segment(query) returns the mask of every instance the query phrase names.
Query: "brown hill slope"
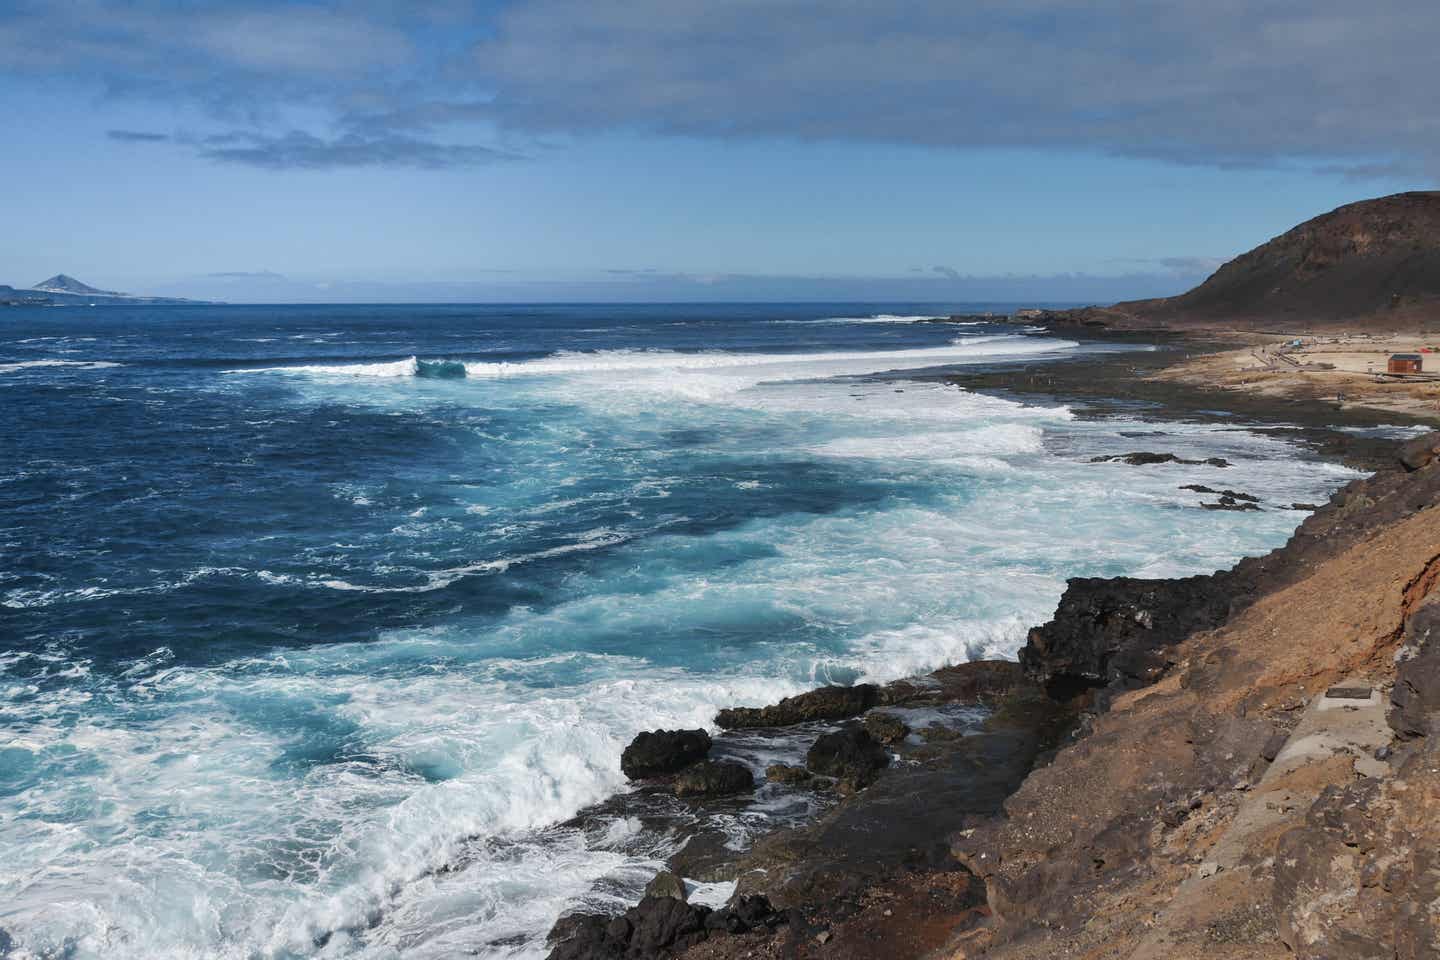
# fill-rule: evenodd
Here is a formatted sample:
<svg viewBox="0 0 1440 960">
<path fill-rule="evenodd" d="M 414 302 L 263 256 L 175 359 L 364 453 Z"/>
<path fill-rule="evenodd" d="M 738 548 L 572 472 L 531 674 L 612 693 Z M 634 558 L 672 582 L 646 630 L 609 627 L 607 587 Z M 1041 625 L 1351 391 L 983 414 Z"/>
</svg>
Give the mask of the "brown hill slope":
<svg viewBox="0 0 1440 960">
<path fill-rule="evenodd" d="M 1223 265 L 1201 285 L 1177 297 L 1117 304 L 1108 310 L 1086 311 L 1093 317 L 1122 325 L 1228 326 L 1288 330 L 1343 326 L 1389 330 L 1440 326 L 1440 191 L 1405 193 L 1352 203 L 1308 221 Z"/>
</svg>

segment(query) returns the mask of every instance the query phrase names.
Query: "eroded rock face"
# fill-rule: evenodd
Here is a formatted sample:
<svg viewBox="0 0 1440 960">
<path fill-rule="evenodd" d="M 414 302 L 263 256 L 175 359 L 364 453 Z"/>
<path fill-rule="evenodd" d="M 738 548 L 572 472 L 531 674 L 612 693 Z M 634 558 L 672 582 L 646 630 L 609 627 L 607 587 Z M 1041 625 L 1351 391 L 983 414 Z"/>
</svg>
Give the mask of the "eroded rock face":
<svg viewBox="0 0 1440 960">
<path fill-rule="evenodd" d="M 733 708 L 720 710 L 715 722 L 724 729 L 740 729 L 785 726 L 814 721 L 841 720 L 857 716 L 879 703 L 879 688 L 872 684 L 860 684 L 853 686 L 828 686 L 784 699 L 777 704 L 761 708 Z"/>
<path fill-rule="evenodd" d="M 1053 620 L 1031 630 L 1018 659 L 1028 675 L 1061 700 L 1087 689 L 1112 685 L 1127 690 L 1156 680 L 1166 666 L 1166 650 L 1197 630 L 1210 629 L 1225 621 L 1232 609 L 1232 593 L 1229 578 L 1196 576 L 1178 579 L 1156 580 L 1129 578 L 1076 578 L 1069 580 Z"/>
<path fill-rule="evenodd" d="M 848 726 L 843 729 L 820 736 L 807 753 L 806 766 L 812 773 L 833 777 L 861 788 L 874 781 L 879 772 L 888 766 L 890 758 L 887 750 L 861 726 Z"/>
<path fill-rule="evenodd" d="M 1304 825 L 1281 836 L 1276 856 L 1274 898 L 1279 936 L 1301 960 L 1357 960 L 1382 957 L 1411 960 L 1440 956 L 1440 825 L 1440 745 L 1432 737 L 1389 779 L 1366 778 L 1343 788 L 1328 788 L 1311 806 Z"/>
<path fill-rule="evenodd" d="M 661 730 L 641 732 L 622 753 L 621 764 L 622 771 L 629 779 L 644 779 L 673 774 L 694 763 L 704 759 L 712 745 L 710 736 L 703 729 L 689 730 Z"/>
<path fill-rule="evenodd" d="M 732 761 L 706 761 L 696 764 L 686 769 L 675 780 L 675 795 L 682 798 L 728 796 L 751 791 L 754 787 L 754 777 L 750 770 L 742 764 Z"/>
</svg>

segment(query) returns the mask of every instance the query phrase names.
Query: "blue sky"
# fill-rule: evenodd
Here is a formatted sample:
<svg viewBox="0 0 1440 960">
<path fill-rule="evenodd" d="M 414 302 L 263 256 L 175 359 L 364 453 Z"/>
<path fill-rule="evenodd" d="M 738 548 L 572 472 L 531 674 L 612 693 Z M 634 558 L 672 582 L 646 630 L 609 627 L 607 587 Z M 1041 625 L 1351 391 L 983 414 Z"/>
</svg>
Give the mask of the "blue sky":
<svg viewBox="0 0 1440 960">
<path fill-rule="evenodd" d="M 1108 300 L 1183 290 L 1220 262 L 1311 216 L 1357 198 L 1432 186 L 1440 166 L 1440 118 L 1430 96 L 1440 7 L 1426 2 L 1194 2 L 853 0 L 673 0 L 289 4 L 231 0 L 202 4 L 160 0 L 0 1 L 0 101 L 7 105 L 1 166 L 10 228 L 0 240 L 0 281 L 25 286 L 61 270 L 106 288 L 247 300 L 783 299 Z"/>
</svg>

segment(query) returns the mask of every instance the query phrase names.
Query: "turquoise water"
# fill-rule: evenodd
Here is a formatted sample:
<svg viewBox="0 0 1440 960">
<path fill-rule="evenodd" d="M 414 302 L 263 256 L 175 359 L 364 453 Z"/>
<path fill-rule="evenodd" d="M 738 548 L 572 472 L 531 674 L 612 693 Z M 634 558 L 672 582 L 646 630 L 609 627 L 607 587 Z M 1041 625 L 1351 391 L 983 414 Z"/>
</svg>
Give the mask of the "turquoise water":
<svg viewBox="0 0 1440 960">
<path fill-rule="evenodd" d="M 821 681 L 883 680 L 973 657 L 1013 656 L 1029 626 L 1048 617 L 1069 575 L 1188 575 L 1282 543 L 1302 514 L 1204 512 L 1187 482 L 1243 489 L 1276 503 L 1315 502 L 1353 475 L 1264 434 L 1212 425 L 1078 419 L 1064 406 L 1028 406 L 893 372 L 1081 356 L 1088 348 L 1012 325 L 908 323 L 965 306 L 792 306 L 512 307 L 256 307 L 11 309 L 0 320 L 0 643 L 0 922 L 23 952 L 84 958 L 540 956 L 547 927 L 565 908 L 614 905 L 637 891 L 668 849 L 632 819 L 586 830 L 555 825 L 624 786 L 618 754 L 639 729 L 708 725 L 717 706 L 770 701 Z M 1090 457 L 1139 448 L 1232 459 L 1234 468 L 1090 464 Z M 737 844 L 763 825 L 760 815 L 737 822 Z"/>
</svg>

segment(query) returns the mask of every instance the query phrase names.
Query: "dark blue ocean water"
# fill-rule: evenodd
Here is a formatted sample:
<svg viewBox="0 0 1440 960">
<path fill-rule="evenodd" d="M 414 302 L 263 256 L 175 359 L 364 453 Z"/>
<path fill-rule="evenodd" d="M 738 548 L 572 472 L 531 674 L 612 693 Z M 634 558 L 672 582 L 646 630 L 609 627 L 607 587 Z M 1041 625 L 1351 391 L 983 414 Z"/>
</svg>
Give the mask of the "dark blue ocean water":
<svg viewBox="0 0 1440 960">
<path fill-rule="evenodd" d="M 1066 576 L 1205 572 L 1283 541 L 1299 515 L 1284 510 L 1241 516 L 1200 510 L 1180 485 L 1212 479 L 1200 468 L 1093 465 L 1090 456 L 1134 448 L 1135 422 L 1077 420 L 1068 408 L 1027 406 L 889 372 L 1076 356 L 1087 348 L 1001 322 L 961 326 L 909 322 L 974 305 L 181 307 L 9 309 L 0 314 L 0 856 L 0 922 L 25 949 L 79 957 L 534 956 L 553 917 L 580 902 L 609 903 L 642 883 L 664 852 L 632 822 L 599 836 L 550 826 L 623 786 L 618 753 L 640 728 L 706 725 L 720 704 L 770 701 L 819 680 L 885 679 L 972 656 L 1007 656 L 1053 607 Z M 1260 434 L 1196 424 L 1150 424 L 1168 449 L 1234 459 L 1225 483 L 1283 502 L 1316 500 L 1351 475 Z"/>
</svg>

